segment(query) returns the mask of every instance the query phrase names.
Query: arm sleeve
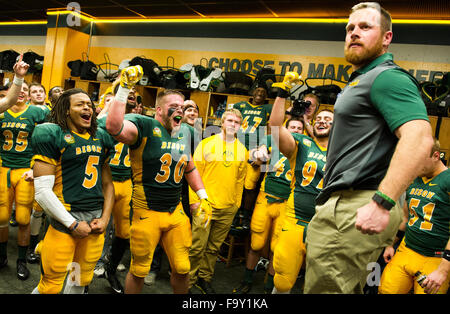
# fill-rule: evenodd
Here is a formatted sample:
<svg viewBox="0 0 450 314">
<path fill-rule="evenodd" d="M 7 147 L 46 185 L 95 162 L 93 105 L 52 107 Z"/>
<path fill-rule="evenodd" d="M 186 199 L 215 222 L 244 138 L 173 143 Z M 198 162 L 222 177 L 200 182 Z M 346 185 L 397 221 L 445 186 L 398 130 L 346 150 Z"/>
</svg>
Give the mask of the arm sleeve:
<svg viewBox="0 0 450 314">
<path fill-rule="evenodd" d="M 393 69 L 382 72 L 375 80 L 372 86 L 370 96 L 372 102 L 383 117 L 392 132 L 404 123 L 414 120 L 424 120 L 429 121 L 425 105 L 422 99 L 417 85 L 409 75 L 398 69 Z"/>
<path fill-rule="evenodd" d="M 48 175 L 46 176 L 41 176 L 34 179 L 35 195 L 35 199 L 39 205 L 43 208 L 45 212 L 68 228 L 71 226 L 76 219 L 66 210 L 64 206 L 54 193 L 53 189 L 55 177 L 54 175 Z"/>
</svg>

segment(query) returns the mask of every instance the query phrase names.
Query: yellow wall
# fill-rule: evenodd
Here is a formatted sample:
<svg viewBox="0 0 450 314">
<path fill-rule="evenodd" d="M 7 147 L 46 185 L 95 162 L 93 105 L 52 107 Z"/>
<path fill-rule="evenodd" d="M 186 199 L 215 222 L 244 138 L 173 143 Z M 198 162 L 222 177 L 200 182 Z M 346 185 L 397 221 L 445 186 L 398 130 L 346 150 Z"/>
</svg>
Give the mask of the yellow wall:
<svg viewBox="0 0 450 314">
<path fill-rule="evenodd" d="M 123 59 L 130 59 L 136 56 L 144 56 L 153 60 L 161 66 L 171 66 L 173 65 L 177 68 L 187 63 L 200 64 L 204 66 L 208 66 L 208 61 L 213 60 L 210 64 L 215 67 L 220 67 L 225 64 L 230 69 L 234 67 L 234 71 L 238 65 L 250 67 L 250 74 L 256 74 L 257 68 L 265 65 L 269 65 L 275 68 L 275 74 L 284 74 L 287 70 L 301 72 L 302 78 L 311 77 L 310 72 L 331 73 L 334 78 L 343 81 L 348 81 L 348 76 L 352 73 L 351 66 L 342 58 L 337 57 L 309 56 L 288 54 L 242 53 L 215 51 L 187 50 L 149 49 L 109 47 L 91 47 L 91 60 L 98 64 L 105 62 L 104 53 L 108 54 L 110 61 L 115 64 L 119 64 Z M 425 73 L 422 80 L 427 80 L 431 73 L 440 71 L 445 72 L 450 71 L 450 63 L 403 61 L 394 59 L 398 64 L 407 70 L 412 71 L 414 76 L 418 73 Z M 322 81 L 311 81 L 312 85 L 317 85 L 322 84 Z M 174 62 L 169 58 L 173 57 Z"/>
<path fill-rule="evenodd" d="M 89 35 L 67 28 L 50 28 L 47 32 L 47 36 L 45 48 L 44 61 L 45 59 L 42 75 L 42 80 L 41 82 L 47 90 L 56 85 L 64 86 L 64 80 L 70 76 L 70 70 L 67 65 L 68 62 L 73 60 L 82 59 L 82 53 L 87 51 L 89 39 Z"/>
</svg>

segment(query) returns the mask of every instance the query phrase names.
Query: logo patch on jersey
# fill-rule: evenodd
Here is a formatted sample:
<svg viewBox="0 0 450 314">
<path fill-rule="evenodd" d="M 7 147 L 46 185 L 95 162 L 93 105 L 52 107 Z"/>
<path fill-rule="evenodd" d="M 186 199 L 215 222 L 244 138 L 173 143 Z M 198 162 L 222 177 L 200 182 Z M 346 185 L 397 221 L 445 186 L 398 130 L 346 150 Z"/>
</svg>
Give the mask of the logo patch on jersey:
<svg viewBox="0 0 450 314">
<path fill-rule="evenodd" d="M 64 139 L 68 144 L 72 144 L 76 142 L 75 141 L 74 137 L 70 134 L 66 134 L 64 137 Z"/>
<path fill-rule="evenodd" d="M 349 86 L 354 86 L 358 85 L 360 81 L 358 80 L 356 80 L 354 81 L 350 83 L 349 82 Z"/>
<path fill-rule="evenodd" d="M 310 140 L 306 139 L 303 139 L 303 144 L 308 147 L 311 147 L 311 143 L 312 144 Z"/>
<path fill-rule="evenodd" d="M 155 127 L 153 130 L 153 136 L 160 137 L 162 136 L 161 131 L 158 127 Z"/>
</svg>

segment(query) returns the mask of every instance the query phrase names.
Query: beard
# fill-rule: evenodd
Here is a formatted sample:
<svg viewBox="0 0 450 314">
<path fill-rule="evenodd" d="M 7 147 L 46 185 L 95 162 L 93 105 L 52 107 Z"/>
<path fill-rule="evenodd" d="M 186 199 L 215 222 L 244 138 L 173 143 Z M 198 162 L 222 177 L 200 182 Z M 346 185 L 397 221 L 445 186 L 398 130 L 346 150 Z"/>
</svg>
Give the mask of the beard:
<svg viewBox="0 0 450 314">
<path fill-rule="evenodd" d="M 381 36 L 372 48 L 368 48 L 364 44 L 361 51 L 354 51 L 353 49 L 349 49 L 346 44 L 345 49 L 345 57 L 346 61 L 353 65 L 358 66 L 364 65 L 369 63 L 376 58 L 382 54 L 383 50 L 383 42 Z"/>
<path fill-rule="evenodd" d="M 317 138 L 324 138 L 329 137 L 330 131 L 330 129 L 326 130 L 328 131 L 323 133 L 318 133 L 314 127 L 313 132 L 314 136 Z"/>
</svg>

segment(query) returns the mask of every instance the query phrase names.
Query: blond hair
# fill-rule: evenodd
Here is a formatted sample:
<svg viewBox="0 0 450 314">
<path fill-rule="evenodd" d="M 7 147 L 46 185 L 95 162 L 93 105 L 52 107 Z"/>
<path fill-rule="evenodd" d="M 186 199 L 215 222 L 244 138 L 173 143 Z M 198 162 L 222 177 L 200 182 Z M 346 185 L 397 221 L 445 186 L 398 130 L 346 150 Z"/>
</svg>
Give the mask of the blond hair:
<svg viewBox="0 0 450 314">
<path fill-rule="evenodd" d="M 184 103 L 185 98 L 184 94 L 178 91 L 169 89 L 165 89 L 161 91 L 157 94 L 155 105 L 155 108 L 160 107 L 161 107 L 162 104 L 161 103 L 162 99 L 166 96 L 172 95 L 176 95 L 180 96 L 183 100 Z"/>
<path fill-rule="evenodd" d="M 222 125 L 227 116 L 232 114 L 236 116 L 240 119 L 240 124 L 242 124 L 243 118 L 241 113 L 238 109 L 232 108 L 234 109 L 227 109 L 223 114 L 221 118 L 221 123 Z"/>
<path fill-rule="evenodd" d="M 380 18 L 381 16 L 380 25 L 381 29 L 383 33 L 385 33 L 389 31 L 392 31 L 392 22 L 390 13 L 382 7 L 381 7 L 379 3 L 375 2 L 361 2 L 351 8 L 351 14 L 358 10 L 365 9 L 374 9 L 380 12 Z"/>
</svg>

